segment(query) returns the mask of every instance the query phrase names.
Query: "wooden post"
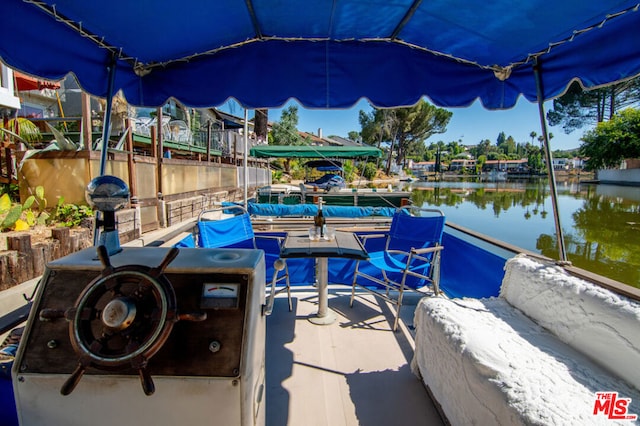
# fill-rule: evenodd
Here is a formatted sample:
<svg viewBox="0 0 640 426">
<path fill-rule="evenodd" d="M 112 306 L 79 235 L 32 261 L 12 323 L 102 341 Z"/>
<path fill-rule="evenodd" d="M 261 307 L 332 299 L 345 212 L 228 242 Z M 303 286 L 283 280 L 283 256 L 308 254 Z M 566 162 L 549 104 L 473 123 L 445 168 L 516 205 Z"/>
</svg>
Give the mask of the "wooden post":
<svg viewBox="0 0 640 426">
<path fill-rule="evenodd" d="M 136 169 L 134 161 L 133 136 L 133 131 L 131 127 L 131 123 L 128 117 L 125 122 L 125 125 L 128 130 L 127 135 L 126 141 L 127 157 L 127 161 L 129 180 L 130 197 L 132 204 L 138 204 L 137 193 L 137 180 Z"/>
<path fill-rule="evenodd" d="M 82 90 L 81 94 L 82 112 L 82 124 L 83 138 L 84 144 L 83 149 L 87 150 L 91 150 L 92 146 L 92 114 L 90 106 L 90 96 Z"/>
<path fill-rule="evenodd" d="M 71 253 L 71 249 L 70 232 L 69 228 L 63 227 L 58 227 L 60 228 L 55 228 L 51 230 L 52 238 L 58 240 L 60 244 L 60 255 L 65 256 Z"/>
<path fill-rule="evenodd" d="M 238 166 L 238 162 L 237 147 L 237 138 L 235 134 L 233 138 L 235 140 L 233 141 L 234 147 L 233 160 L 233 164 L 236 166 Z"/>
<path fill-rule="evenodd" d="M 5 147 L 5 158 L 7 174 L 7 183 L 11 183 L 12 178 L 13 174 L 13 165 L 11 148 L 9 147 Z"/>
<path fill-rule="evenodd" d="M 156 158 L 157 154 L 157 144 L 156 131 L 156 127 L 154 126 L 150 126 L 151 149 L 150 155 L 152 158 Z"/>
<path fill-rule="evenodd" d="M 27 233 L 22 233 L 7 237 L 7 245 L 9 250 L 13 250 L 18 252 L 17 258 L 17 263 L 13 265 L 10 272 L 12 277 L 16 279 L 18 283 L 23 282 L 33 277 L 33 254 L 31 244 L 31 236 Z"/>
<path fill-rule="evenodd" d="M 156 156 L 161 159 L 163 156 L 163 122 L 162 124 L 163 119 L 162 108 L 158 106 L 157 111 L 157 151 Z"/>
<path fill-rule="evenodd" d="M 31 236 L 27 233 L 19 233 L 21 234 L 11 235 L 7 236 L 7 246 L 9 250 L 13 250 L 17 251 L 21 253 L 31 253 Z"/>
<path fill-rule="evenodd" d="M 211 121 L 208 121 L 207 124 L 206 141 L 207 139 L 207 149 L 206 153 L 207 157 L 207 162 L 211 162 L 211 129 L 212 125 Z"/>
</svg>

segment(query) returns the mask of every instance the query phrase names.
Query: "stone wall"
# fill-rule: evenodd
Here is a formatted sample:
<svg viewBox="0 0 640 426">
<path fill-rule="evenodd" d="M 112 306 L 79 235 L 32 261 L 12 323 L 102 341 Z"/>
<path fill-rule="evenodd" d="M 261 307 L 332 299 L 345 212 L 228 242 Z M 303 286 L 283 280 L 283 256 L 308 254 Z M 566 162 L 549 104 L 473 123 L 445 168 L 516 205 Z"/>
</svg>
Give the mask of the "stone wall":
<svg viewBox="0 0 640 426">
<path fill-rule="evenodd" d="M 167 226 L 171 226 L 196 217 L 204 210 L 212 208 L 218 203 L 222 201 L 228 201 L 234 195 L 227 191 L 219 191 L 219 192 L 204 194 L 179 200 L 165 202 L 166 215 L 167 221 Z"/>
</svg>

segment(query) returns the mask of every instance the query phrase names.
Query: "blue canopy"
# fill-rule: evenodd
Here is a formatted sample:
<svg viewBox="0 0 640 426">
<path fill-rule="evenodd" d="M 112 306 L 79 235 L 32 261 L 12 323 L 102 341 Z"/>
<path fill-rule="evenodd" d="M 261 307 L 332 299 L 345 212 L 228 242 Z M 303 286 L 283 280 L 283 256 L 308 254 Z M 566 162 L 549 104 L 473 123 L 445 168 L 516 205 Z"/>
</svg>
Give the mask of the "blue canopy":
<svg viewBox="0 0 640 426">
<path fill-rule="evenodd" d="M 95 96 L 106 97 L 109 88 L 108 69 L 114 59 L 116 72 L 112 93 L 121 89 L 131 105 L 160 106 L 171 96 L 191 107 L 211 107 L 235 97 L 246 108 L 279 107 L 293 97 L 306 107 L 348 108 L 364 97 L 379 107 L 414 105 L 424 95 L 440 107 L 468 106 L 478 98 L 487 109 L 512 108 L 520 95 L 533 102 L 538 99 L 533 71 L 536 61 L 542 72 L 542 99 L 560 96 L 571 81 L 578 78 L 585 87 L 594 87 L 640 74 L 640 17 L 637 0 L 493 0 L 489 2 L 462 0 L 396 0 L 391 2 L 358 0 L 216 0 L 170 0 L 3 0 L 0 18 L 0 58 L 11 67 L 45 79 L 59 79 L 73 71 L 84 89 Z"/>
</svg>

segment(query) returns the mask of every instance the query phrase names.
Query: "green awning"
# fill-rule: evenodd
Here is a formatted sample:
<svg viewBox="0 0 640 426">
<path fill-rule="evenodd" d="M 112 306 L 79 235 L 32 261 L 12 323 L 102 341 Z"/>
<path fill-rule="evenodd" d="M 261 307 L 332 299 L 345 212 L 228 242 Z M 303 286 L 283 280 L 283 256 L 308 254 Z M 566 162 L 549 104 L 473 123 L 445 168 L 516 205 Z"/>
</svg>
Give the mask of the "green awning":
<svg viewBox="0 0 640 426">
<path fill-rule="evenodd" d="M 382 156 L 381 150 L 372 146 L 309 146 L 305 145 L 299 146 L 285 145 L 267 145 L 263 146 L 255 146 L 250 149 L 250 156 L 261 158 L 355 158 L 372 157 L 377 158 Z"/>
</svg>

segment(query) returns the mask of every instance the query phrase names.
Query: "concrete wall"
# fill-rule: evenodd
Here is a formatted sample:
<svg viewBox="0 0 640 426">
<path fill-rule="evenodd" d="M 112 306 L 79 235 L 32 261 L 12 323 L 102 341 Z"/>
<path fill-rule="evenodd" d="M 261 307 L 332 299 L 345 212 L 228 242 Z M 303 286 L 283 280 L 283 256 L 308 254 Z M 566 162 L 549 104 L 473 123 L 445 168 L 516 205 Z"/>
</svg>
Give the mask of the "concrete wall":
<svg viewBox="0 0 640 426">
<path fill-rule="evenodd" d="M 597 179 L 602 183 L 612 183 L 619 184 L 636 185 L 640 186 L 640 168 L 636 168 L 632 169 L 621 170 L 615 169 L 597 170 Z"/>
<path fill-rule="evenodd" d="M 185 217 L 186 210 L 199 211 L 202 206 L 208 207 L 211 199 L 219 201 L 221 191 L 235 195 L 244 186 L 244 167 L 227 164 L 175 159 L 163 159 L 134 155 L 131 160 L 126 153 L 110 153 L 106 173 L 119 177 L 128 184 L 138 203 L 137 221 L 142 233 L 175 223 L 176 218 Z M 48 206 L 52 207 L 57 204 L 59 197 L 63 197 L 65 202 L 71 204 L 86 204 L 84 191 L 91 178 L 99 175 L 100 151 L 40 152 L 23 161 L 18 174 L 21 199 L 23 203 L 30 194 L 35 193 L 36 186 L 43 186 Z M 267 168 L 247 167 L 248 189 L 271 184 L 271 173 Z M 134 239 L 140 236 L 131 234 Z"/>
</svg>

